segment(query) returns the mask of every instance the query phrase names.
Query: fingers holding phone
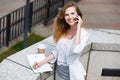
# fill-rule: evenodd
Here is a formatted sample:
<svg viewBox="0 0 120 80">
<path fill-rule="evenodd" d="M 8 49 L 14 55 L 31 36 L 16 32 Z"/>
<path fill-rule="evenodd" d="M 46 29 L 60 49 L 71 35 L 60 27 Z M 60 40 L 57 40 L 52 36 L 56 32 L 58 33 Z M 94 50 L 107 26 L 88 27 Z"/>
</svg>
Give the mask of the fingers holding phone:
<svg viewBox="0 0 120 80">
<path fill-rule="evenodd" d="M 77 25 L 77 26 L 81 27 L 83 22 L 82 18 L 78 15 L 77 16 L 74 20 L 76 21 Z"/>
<path fill-rule="evenodd" d="M 83 22 L 81 17 L 80 17 L 78 14 L 74 20 L 78 23 L 80 22 L 81 24 Z"/>
</svg>

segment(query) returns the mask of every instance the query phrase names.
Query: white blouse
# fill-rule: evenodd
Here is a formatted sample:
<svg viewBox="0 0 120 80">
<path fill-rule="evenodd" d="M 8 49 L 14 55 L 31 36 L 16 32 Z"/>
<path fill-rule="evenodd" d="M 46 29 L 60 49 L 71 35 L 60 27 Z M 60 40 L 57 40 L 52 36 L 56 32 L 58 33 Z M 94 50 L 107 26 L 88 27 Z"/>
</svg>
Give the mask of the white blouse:
<svg viewBox="0 0 120 80">
<path fill-rule="evenodd" d="M 67 58 L 66 60 L 67 56 L 66 58 L 67 49 L 69 48 L 68 44 L 71 43 L 72 39 L 71 40 L 66 38 L 61 38 L 58 43 L 57 46 L 58 53 L 57 56 L 58 60 L 57 58 L 57 64 L 60 65 L 67 65 L 65 66 L 69 65 L 67 63 Z M 69 51 L 72 52 L 72 51 L 73 50 Z"/>
<path fill-rule="evenodd" d="M 88 33 L 84 30 L 86 29 L 82 28 L 81 33 L 80 37 L 81 36 L 80 40 L 81 38 L 80 42 L 81 41 L 79 45 L 75 47 L 74 48 L 74 43 L 76 36 L 76 34 L 72 39 L 62 38 L 60 39 L 57 44 L 56 47 L 52 52 L 54 54 L 55 58 L 55 59 L 51 61 L 55 62 L 57 59 L 57 63 L 58 65 L 62 65 L 66 66 L 73 63 L 76 59 L 78 57 L 80 57 L 80 53 L 84 48 L 88 40 Z"/>
</svg>

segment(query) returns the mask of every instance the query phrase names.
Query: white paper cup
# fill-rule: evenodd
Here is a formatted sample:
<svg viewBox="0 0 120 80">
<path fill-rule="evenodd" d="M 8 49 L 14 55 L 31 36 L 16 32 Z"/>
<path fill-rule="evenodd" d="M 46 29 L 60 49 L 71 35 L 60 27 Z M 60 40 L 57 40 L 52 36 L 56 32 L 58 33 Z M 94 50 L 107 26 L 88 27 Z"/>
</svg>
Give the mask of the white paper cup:
<svg viewBox="0 0 120 80">
<path fill-rule="evenodd" d="M 38 45 L 38 53 L 41 53 L 39 54 L 44 53 L 45 53 L 45 51 L 46 45 L 41 43 L 41 44 Z"/>
</svg>

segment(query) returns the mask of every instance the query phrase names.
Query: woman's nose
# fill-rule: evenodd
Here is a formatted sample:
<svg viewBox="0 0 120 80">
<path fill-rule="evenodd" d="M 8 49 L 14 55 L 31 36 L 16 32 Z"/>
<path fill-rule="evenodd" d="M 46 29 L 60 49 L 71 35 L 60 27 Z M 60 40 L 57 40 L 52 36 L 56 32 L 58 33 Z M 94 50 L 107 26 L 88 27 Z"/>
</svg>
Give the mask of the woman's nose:
<svg viewBox="0 0 120 80">
<path fill-rule="evenodd" d="M 69 15 L 69 18 L 72 18 L 72 15 Z"/>
</svg>

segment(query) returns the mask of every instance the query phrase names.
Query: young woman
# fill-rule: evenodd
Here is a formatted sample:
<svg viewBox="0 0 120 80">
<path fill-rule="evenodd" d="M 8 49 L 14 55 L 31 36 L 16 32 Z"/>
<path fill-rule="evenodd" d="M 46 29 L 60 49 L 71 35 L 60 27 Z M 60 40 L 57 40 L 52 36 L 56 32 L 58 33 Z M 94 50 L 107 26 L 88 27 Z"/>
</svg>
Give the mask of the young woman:
<svg viewBox="0 0 120 80">
<path fill-rule="evenodd" d="M 35 69 L 46 63 L 50 61 L 54 61 L 53 62 L 57 61 L 55 77 L 56 80 L 84 80 L 86 73 L 79 59 L 81 52 L 84 48 L 88 40 L 88 34 L 85 30 L 82 25 L 83 23 L 82 18 L 82 14 L 78 7 L 76 3 L 72 1 L 68 1 L 61 10 L 57 17 L 55 22 L 56 24 L 56 26 L 54 34 L 54 39 L 56 43 L 56 47 L 47 58 L 40 62 L 35 62 L 35 64 L 33 66 Z"/>
</svg>

